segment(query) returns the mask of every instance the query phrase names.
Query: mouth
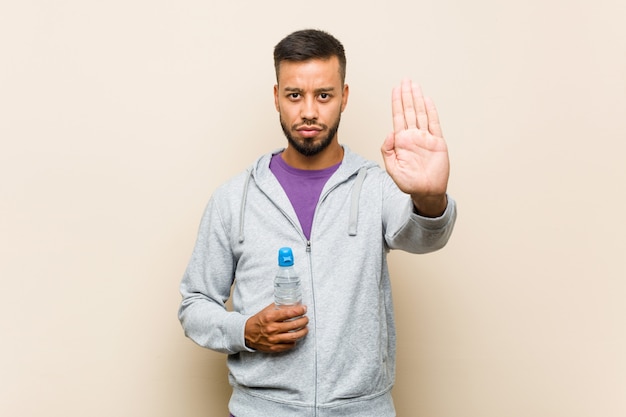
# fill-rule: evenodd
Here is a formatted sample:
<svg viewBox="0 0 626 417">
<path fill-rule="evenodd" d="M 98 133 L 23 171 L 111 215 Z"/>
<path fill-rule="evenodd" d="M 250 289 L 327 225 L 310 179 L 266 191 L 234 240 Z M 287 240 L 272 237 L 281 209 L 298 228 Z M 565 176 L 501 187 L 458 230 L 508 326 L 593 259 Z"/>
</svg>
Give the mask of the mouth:
<svg viewBox="0 0 626 417">
<path fill-rule="evenodd" d="M 322 127 L 316 126 L 301 126 L 295 129 L 301 136 L 309 138 L 318 135 L 323 129 Z"/>
</svg>

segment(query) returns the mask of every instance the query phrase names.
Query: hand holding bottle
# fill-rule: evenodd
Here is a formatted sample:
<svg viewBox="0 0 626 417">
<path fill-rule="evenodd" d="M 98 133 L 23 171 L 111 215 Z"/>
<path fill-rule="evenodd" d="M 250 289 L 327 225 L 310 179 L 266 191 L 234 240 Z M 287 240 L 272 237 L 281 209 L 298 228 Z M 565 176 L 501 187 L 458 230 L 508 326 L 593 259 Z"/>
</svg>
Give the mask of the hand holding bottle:
<svg viewBox="0 0 626 417">
<path fill-rule="evenodd" d="M 282 352 L 293 348 L 298 340 L 304 337 L 308 332 L 307 326 L 308 318 L 304 316 L 307 308 L 301 304 L 302 296 L 300 285 L 300 279 L 294 268 L 294 259 L 292 249 L 288 247 L 278 249 L 278 269 L 274 281 L 274 302 L 260 312 L 248 319 L 245 328 L 245 339 L 247 347 L 264 352 Z"/>
<path fill-rule="evenodd" d="M 245 326 L 245 338 L 246 344 L 249 348 L 264 352 L 273 353 L 283 352 L 291 349 L 296 346 L 296 342 L 304 337 L 308 334 L 308 326 L 309 319 L 305 316 L 306 310 L 306 306 L 302 305 L 296 305 L 288 307 L 284 306 L 279 309 L 272 303 L 255 315 L 248 319 Z"/>
</svg>

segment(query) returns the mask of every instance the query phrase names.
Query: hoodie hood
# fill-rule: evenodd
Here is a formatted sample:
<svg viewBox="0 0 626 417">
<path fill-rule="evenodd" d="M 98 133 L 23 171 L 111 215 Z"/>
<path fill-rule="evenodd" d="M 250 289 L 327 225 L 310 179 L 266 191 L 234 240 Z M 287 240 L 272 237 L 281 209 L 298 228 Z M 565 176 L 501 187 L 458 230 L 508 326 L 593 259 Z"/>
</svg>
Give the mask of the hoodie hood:
<svg viewBox="0 0 626 417">
<path fill-rule="evenodd" d="M 335 187 L 339 184 L 350 179 L 351 177 L 356 176 L 355 183 L 351 195 L 351 205 L 349 219 L 345 219 L 348 223 L 348 234 L 351 236 L 356 236 L 358 229 L 358 213 L 359 203 L 362 186 L 367 174 L 368 169 L 377 168 L 378 165 L 352 152 L 346 145 L 342 145 L 344 152 L 344 156 L 340 166 L 327 182 L 321 193 L 320 200 Z M 252 181 L 271 198 L 275 191 L 276 183 L 274 175 L 269 168 L 270 161 L 273 155 L 282 152 L 285 148 L 281 148 L 258 158 L 246 171 L 246 177 L 241 200 L 241 204 L 239 216 L 240 221 L 239 236 L 239 243 L 243 243 L 245 239 L 245 214 L 248 190 Z"/>
</svg>

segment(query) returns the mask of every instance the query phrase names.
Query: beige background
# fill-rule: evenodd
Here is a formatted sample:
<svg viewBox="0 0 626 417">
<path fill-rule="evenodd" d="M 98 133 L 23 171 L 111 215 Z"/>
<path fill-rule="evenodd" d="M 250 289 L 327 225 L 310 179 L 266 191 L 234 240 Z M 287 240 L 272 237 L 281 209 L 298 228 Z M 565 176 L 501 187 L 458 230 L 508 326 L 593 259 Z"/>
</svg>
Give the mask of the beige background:
<svg viewBox="0 0 626 417">
<path fill-rule="evenodd" d="M 0 416 L 226 416 L 229 392 L 224 356 L 198 347 L 184 337 L 176 317 L 179 281 L 190 255 L 201 213 L 214 187 L 245 167 L 259 154 L 284 145 L 272 101 L 272 45 L 293 30 L 308 27 L 327 29 L 345 43 L 351 99 L 343 118 L 339 140 L 379 163 L 379 145 L 390 127 L 390 89 L 406 75 L 418 80 L 438 105 L 453 164 L 450 191 L 458 201 L 460 213 L 455 234 L 446 249 L 429 256 L 391 255 L 399 333 L 399 367 L 394 393 L 399 416 L 476 417 L 621 417 L 626 415 L 626 221 L 625 169 L 626 131 L 626 6 L 622 0 L 545 1 L 508 2 L 483 0 L 387 1 L 378 3 L 263 1 L 34 0 L 1 2 L 0 11 Z"/>
</svg>

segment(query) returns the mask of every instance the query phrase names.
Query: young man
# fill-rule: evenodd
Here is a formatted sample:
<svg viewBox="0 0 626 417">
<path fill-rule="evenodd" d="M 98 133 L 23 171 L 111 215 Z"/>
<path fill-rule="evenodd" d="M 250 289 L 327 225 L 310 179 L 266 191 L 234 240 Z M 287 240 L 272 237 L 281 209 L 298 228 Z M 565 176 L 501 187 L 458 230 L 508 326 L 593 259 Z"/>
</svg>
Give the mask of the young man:
<svg viewBox="0 0 626 417">
<path fill-rule="evenodd" d="M 288 143 L 286 148 L 260 157 L 251 167 L 216 190 L 205 211 L 192 257 L 181 284 L 182 300 L 179 317 L 187 336 L 201 346 L 228 354 L 229 380 L 234 390 L 228 408 L 236 417 L 352 416 L 395 417 L 391 393 L 395 372 L 395 329 L 386 254 L 391 248 L 424 254 L 443 247 L 450 236 L 456 216 L 455 202 L 446 195 L 449 170 L 448 155 L 434 104 L 422 95 L 420 87 L 405 79 L 392 93 L 393 132 L 385 139 L 381 149 L 387 171 L 357 155 L 339 143 L 337 133 L 341 115 L 348 101 L 349 87 L 344 83 L 346 63 L 343 45 L 332 36 L 316 29 L 291 33 L 274 48 L 277 83 L 274 89 L 275 105 Z M 303 304 L 292 308 L 276 309 L 273 303 L 273 280 L 277 267 L 277 250 L 286 245 L 293 249 L 296 269 L 301 277 Z M 232 291 L 233 312 L 224 306 Z"/>
</svg>

